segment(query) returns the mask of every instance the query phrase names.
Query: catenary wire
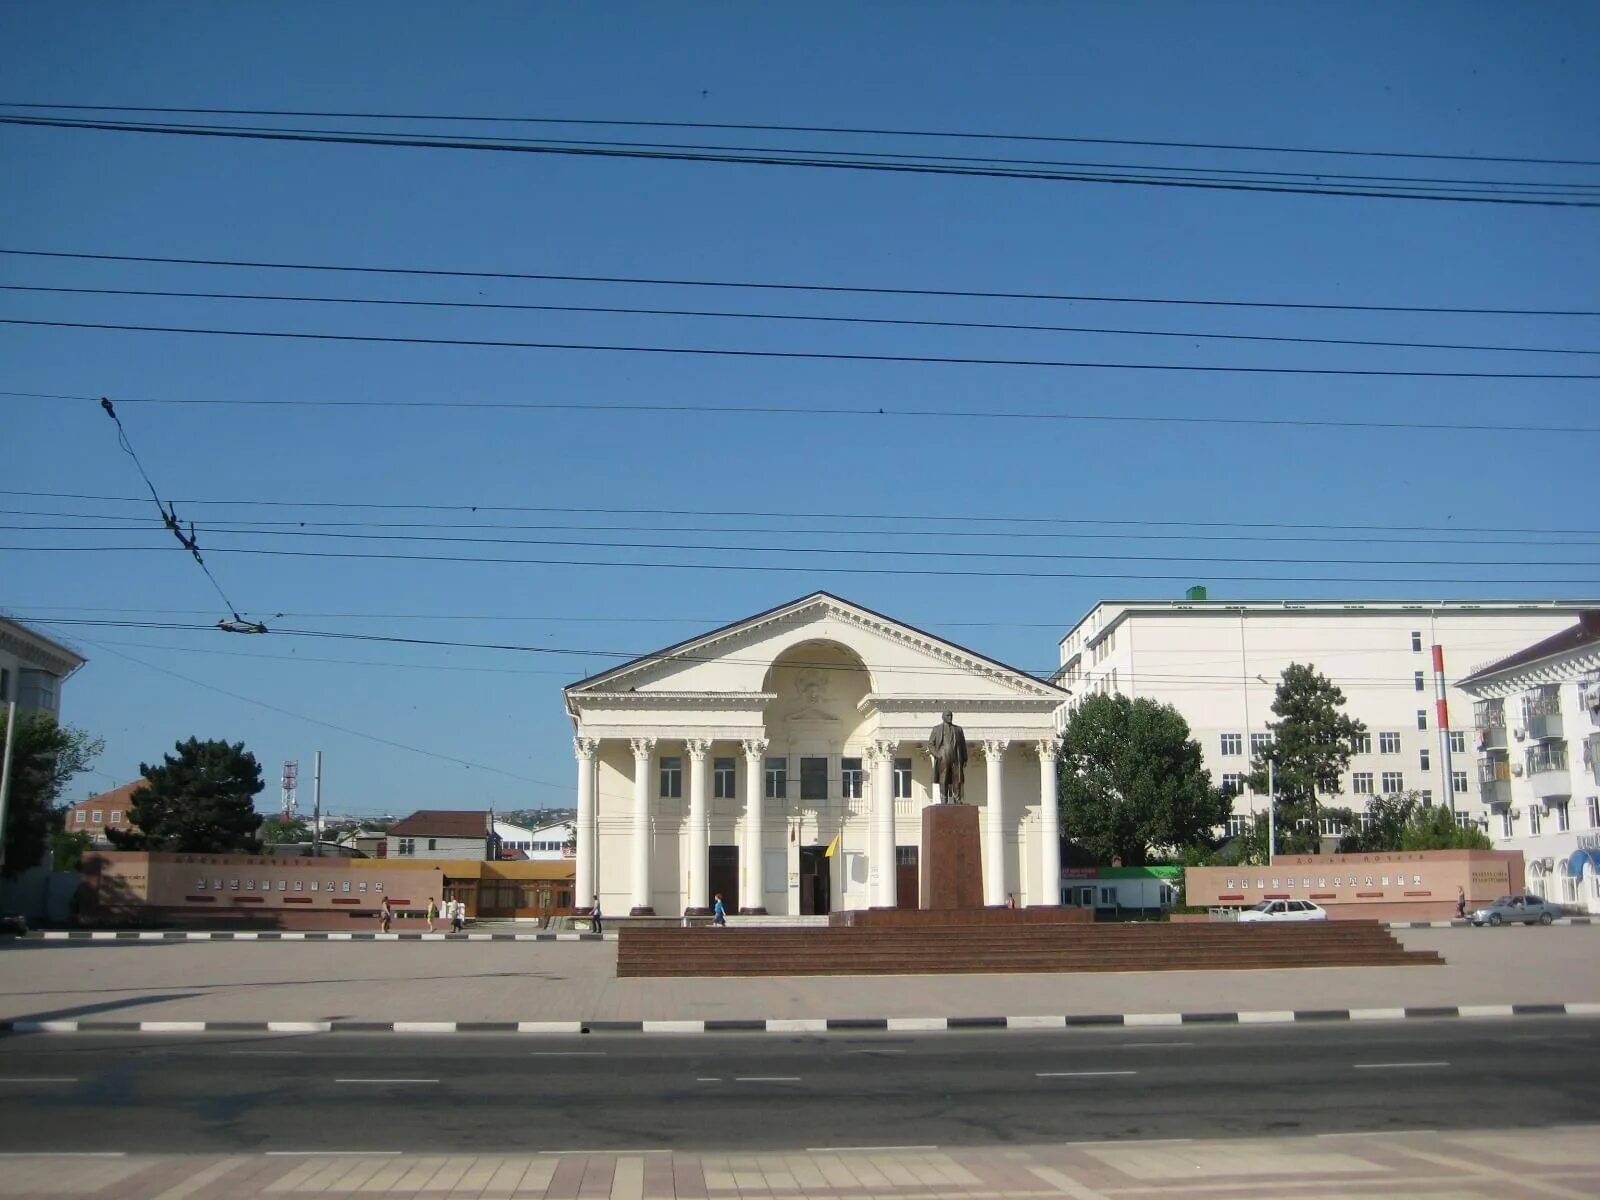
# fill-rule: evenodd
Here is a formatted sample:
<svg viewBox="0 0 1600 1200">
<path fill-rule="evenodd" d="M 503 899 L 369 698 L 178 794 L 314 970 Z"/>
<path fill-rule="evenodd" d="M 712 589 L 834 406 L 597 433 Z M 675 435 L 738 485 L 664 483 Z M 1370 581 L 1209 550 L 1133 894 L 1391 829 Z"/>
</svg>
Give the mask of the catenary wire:
<svg viewBox="0 0 1600 1200">
<path fill-rule="evenodd" d="M 782 282 L 587 275 L 292 262 L 97 253 L 0 247 L 0 254 L 25 257 L 236 268 L 452 278 L 591 283 L 675 287 L 768 290 L 871 295 L 1091 303 L 1161 305 L 1412 314 L 1600 317 L 1600 309 L 1535 309 L 1331 303 L 1053 293 L 883 287 Z"/>
<path fill-rule="evenodd" d="M 607 315 L 658 316 L 973 330 L 1085 334 L 1120 336 L 1260 342 L 1281 344 L 1565 355 L 1597 355 L 1600 349 L 1495 345 L 1478 343 L 1425 342 L 1302 336 L 1156 330 L 1038 324 L 709 310 L 357 297 L 333 297 L 305 295 L 0 284 L 0 291 L 27 293 L 181 299 L 258 301 L 337 305 L 357 305 Z"/>
<path fill-rule="evenodd" d="M 556 342 L 353 334 L 299 331 L 226 329 L 207 327 L 0 318 L 0 324 L 25 327 L 315 341 L 344 343 L 574 351 L 705 357 L 938 365 L 992 366 L 1222 374 L 1543 381 L 1591 381 L 1600 379 L 1600 373 L 1507 372 L 1141 363 L 1125 362 L 802 351 L 756 350 L 719 347 L 679 347 L 577 342 Z"/>
<path fill-rule="evenodd" d="M 0 101 L 0 107 L 8 108 L 183 115 L 282 117 L 337 119 L 414 120 L 453 122 L 722 130 L 754 132 L 810 133 L 960 140 L 989 140 L 1260 153 L 1600 167 L 1600 161 L 1577 159 L 1428 152 L 1111 138 L 1046 134 L 940 131 L 757 123 L 608 119 L 532 116 L 433 114 L 358 111 L 274 110 L 197 107 L 67 104 Z"/>
<path fill-rule="evenodd" d="M 767 166 L 1072 183 L 1091 183 L 1257 193 L 1570 208 L 1600 208 L 1600 199 L 1560 198 L 1536 184 L 1505 191 L 1473 190 L 1454 185 L 1400 186 L 1326 185 L 1258 180 L 1249 181 L 1102 173 L 1096 171 L 974 165 L 867 158 L 815 157 L 803 152 L 747 152 L 714 148 L 680 149 L 501 140 L 477 138 L 233 126 L 215 126 L 0 115 L 0 125 L 158 136 L 223 139 L 285 143 L 463 151 L 705 164 Z"/>
</svg>

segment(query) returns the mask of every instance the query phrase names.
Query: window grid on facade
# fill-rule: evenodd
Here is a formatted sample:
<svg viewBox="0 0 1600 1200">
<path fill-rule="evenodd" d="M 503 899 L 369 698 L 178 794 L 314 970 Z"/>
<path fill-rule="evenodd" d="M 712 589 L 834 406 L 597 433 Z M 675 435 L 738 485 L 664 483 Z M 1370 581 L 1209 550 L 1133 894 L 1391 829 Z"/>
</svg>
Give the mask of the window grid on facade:
<svg viewBox="0 0 1600 1200">
<path fill-rule="evenodd" d="M 1421 652 L 1423 648 L 1422 639 L 1422 635 L 1420 631 L 1412 631 L 1410 636 L 1411 644 L 1411 650 L 1414 652 Z"/>
<path fill-rule="evenodd" d="M 675 799 L 682 797 L 682 758 L 677 756 L 662 756 L 659 761 L 659 796 L 664 799 Z"/>
<path fill-rule="evenodd" d="M 1456 815 L 1456 823 L 1459 829 L 1467 829 L 1473 827 L 1476 823 L 1474 819 L 1470 814 L 1459 812 Z"/>
<path fill-rule="evenodd" d="M 1379 737 L 1379 752 L 1385 754 L 1398 754 L 1401 749 L 1401 741 L 1399 732 L 1380 732 Z"/>
<path fill-rule="evenodd" d="M 1530 835 L 1538 835 L 1541 833 L 1541 827 L 1542 821 L 1540 808 L 1536 805 L 1530 807 L 1528 811 L 1529 817 Z"/>
<path fill-rule="evenodd" d="M 1551 806 L 1551 810 L 1556 819 L 1556 827 L 1558 832 L 1568 832 L 1570 825 L 1568 806 L 1565 801 Z"/>
<path fill-rule="evenodd" d="M 415 850 L 415 840 L 412 838 L 399 838 L 397 845 L 397 854 L 400 856 L 410 856 L 414 854 Z"/>
<path fill-rule="evenodd" d="M 1509 838 L 1513 836 L 1514 826 L 1509 810 L 1506 810 L 1501 812 L 1501 834 L 1503 838 Z"/>
<path fill-rule="evenodd" d="M 1422 789 L 1419 793 L 1422 803 L 1425 808 L 1431 807 L 1433 803 L 1433 793 L 1431 789 Z"/>
<path fill-rule="evenodd" d="M 1449 742 L 1452 753 L 1465 753 L 1466 749 L 1465 731 L 1455 730 L 1450 732 L 1449 737 Z"/>
<path fill-rule="evenodd" d="M 787 795 L 787 759 L 782 757 L 770 757 L 765 760 L 765 798 L 770 799 L 785 799 Z"/>
<path fill-rule="evenodd" d="M 824 800 L 828 799 L 827 776 L 828 760 L 824 757 L 801 757 L 800 762 L 800 800 Z"/>
<path fill-rule="evenodd" d="M 841 758 L 841 785 L 843 797 L 847 799 L 858 799 L 862 796 L 864 772 L 861 757 Z"/>
<path fill-rule="evenodd" d="M 1250 738 L 1250 749 L 1252 756 L 1262 753 L 1271 745 L 1272 739 L 1271 734 L 1261 733 L 1251 733 Z"/>
<path fill-rule="evenodd" d="M 1431 770 L 1431 757 L 1429 748 L 1424 747 L 1419 750 L 1419 770 L 1423 772 L 1427 772 Z"/>
<path fill-rule="evenodd" d="M 1428 727 L 1428 718 L 1426 709 L 1418 709 L 1416 713 L 1417 729 L 1425 731 Z"/>
<path fill-rule="evenodd" d="M 1221 788 L 1225 794 L 1237 795 L 1244 790 L 1244 775 L 1240 773 L 1224 773 L 1221 777 Z"/>
<path fill-rule="evenodd" d="M 1353 743 L 1353 752 L 1360 754 L 1370 754 L 1372 751 L 1372 742 L 1370 732 L 1364 732 L 1355 736 Z"/>
<path fill-rule="evenodd" d="M 908 758 L 896 758 L 893 765 L 894 795 L 895 799 L 910 799 L 912 792 L 912 760 Z"/>
<path fill-rule="evenodd" d="M 1353 772 L 1351 778 L 1351 789 L 1353 794 L 1362 795 L 1374 795 L 1374 776 L 1372 772 Z"/>
<path fill-rule="evenodd" d="M 1588 823 L 1591 828 L 1600 828 L 1600 797 L 1590 796 L 1587 801 Z"/>
<path fill-rule="evenodd" d="M 1468 773 L 1465 771 L 1452 771 L 1452 791 L 1457 794 L 1465 794 L 1468 790 Z"/>
<path fill-rule="evenodd" d="M 1425 676 L 1423 671 L 1414 672 L 1414 690 L 1420 692 L 1425 691 Z"/>
<path fill-rule="evenodd" d="M 735 758 L 714 758 L 713 763 L 713 796 L 717 799 L 735 799 L 737 795 L 737 770 Z"/>
<path fill-rule="evenodd" d="M 1236 756 L 1242 754 L 1243 742 L 1242 735 L 1235 733 L 1222 733 L 1220 737 L 1220 753 L 1224 756 Z"/>
<path fill-rule="evenodd" d="M 1243 836 L 1250 832 L 1254 820 L 1249 814 L 1236 814 L 1228 816 L 1226 824 L 1227 834 L 1230 838 Z"/>
<path fill-rule="evenodd" d="M 1385 795 L 1395 795 L 1404 791 L 1404 781 L 1402 772 L 1394 771 L 1384 771 L 1381 776 L 1381 786 Z"/>
</svg>

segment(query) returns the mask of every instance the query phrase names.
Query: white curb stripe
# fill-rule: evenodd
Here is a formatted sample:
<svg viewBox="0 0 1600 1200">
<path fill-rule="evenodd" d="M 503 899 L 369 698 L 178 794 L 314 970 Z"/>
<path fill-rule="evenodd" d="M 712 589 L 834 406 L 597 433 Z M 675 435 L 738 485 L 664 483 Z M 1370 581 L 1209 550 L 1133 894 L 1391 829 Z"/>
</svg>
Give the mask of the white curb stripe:
<svg viewBox="0 0 1600 1200">
<path fill-rule="evenodd" d="M 642 1032 L 647 1033 L 679 1034 L 684 1033 L 704 1033 L 706 1026 L 704 1020 L 644 1020 L 642 1024 Z"/>
<path fill-rule="evenodd" d="M 536 1021 L 534 1022 L 518 1022 L 517 1027 L 517 1033 L 534 1034 L 582 1034 L 584 1024 L 580 1021 Z"/>
<path fill-rule="evenodd" d="M 942 1031 L 948 1029 L 948 1019 L 941 1017 L 906 1017 L 898 1018 L 892 1017 L 887 1019 L 887 1031 L 909 1032 Z"/>
<path fill-rule="evenodd" d="M 1240 1024 L 1267 1024 L 1292 1023 L 1296 1020 L 1294 1010 L 1260 1010 L 1256 1011 L 1240 1012 L 1236 1015 Z"/>
<path fill-rule="evenodd" d="M 1570 1016 L 1591 1016 L 1600 1015 L 1600 1003 L 1570 1003 L 1565 1005 L 1566 1014 Z"/>
<path fill-rule="evenodd" d="M 79 1022 L 75 1020 L 46 1020 L 42 1021 L 15 1021 L 13 1028 L 19 1032 L 69 1033 L 78 1031 Z"/>
<path fill-rule="evenodd" d="M 396 1021 L 392 1024 L 395 1033 L 435 1034 L 452 1033 L 457 1032 L 457 1023 L 453 1021 Z"/>
<path fill-rule="evenodd" d="M 1007 1018 L 1007 1029 L 1063 1029 L 1066 1025 L 1066 1018 L 1062 1016 L 1019 1016 Z"/>
<path fill-rule="evenodd" d="M 1458 1014 L 1463 1017 L 1510 1017 L 1514 1015 L 1513 1005 L 1508 1004 L 1500 1005 L 1469 1005 L 1458 1006 Z"/>
<path fill-rule="evenodd" d="M 143 1021 L 139 1023 L 139 1032 L 171 1033 L 206 1032 L 206 1021 Z"/>
<path fill-rule="evenodd" d="M 46 940 L 67 940 L 70 934 L 66 931 L 44 931 L 41 936 Z"/>
<path fill-rule="evenodd" d="M 827 1032 L 827 1019 L 767 1019 L 766 1026 L 768 1032 L 810 1032 L 823 1033 Z"/>
<path fill-rule="evenodd" d="M 1390 1008 L 1376 1008 L 1354 1009 L 1348 1010 L 1351 1021 L 1370 1020 L 1397 1020 L 1406 1018 L 1406 1010 L 1402 1007 L 1392 1007 Z"/>
<path fill-rule="evenodd" d="M 258 940 L 258 936 L 257 932 L 249 931 L 241 931 L 233 933 L 233 940 L 253 941 Z"/>
<path fill-rule="evenodd" d="M 297 1033 L 326 1033 L 332 1030 L 332 1021 L 308 1021 L 298 1022 L 292 1021 L 274 1022 L 270 1021 L 266 1023 L 269 1032 Z"/>
<path fill-rule="evenodd" d="M 141 941 L 164 940 L 164 934 L 159 931 L 140 931 L 137 939 Z"/>
<path fill-rule="evenodd" d="M 1131 1013 L 1124 1015 L 1123 1020 L 1125 1026 L 1165 1026 L 1182 1024 L 1182 1013 Z"/>
</svg>

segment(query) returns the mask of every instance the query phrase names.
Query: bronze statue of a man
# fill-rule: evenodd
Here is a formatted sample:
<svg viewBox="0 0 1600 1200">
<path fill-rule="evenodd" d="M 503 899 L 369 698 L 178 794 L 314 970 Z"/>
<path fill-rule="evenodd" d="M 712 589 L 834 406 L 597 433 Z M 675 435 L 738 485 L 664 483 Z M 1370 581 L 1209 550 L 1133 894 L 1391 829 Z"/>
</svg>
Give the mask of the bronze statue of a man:
<svg viewBox="0 0 1600 1200">
<path fill-rule="evenodd" d="M 934 782 L 940 786 L 941 803 L 961 803 L 965 770 L 968 756 L 965 736 L 961 727 L 953 723 L 953 714 L 947 711 L 942 714 L 942 722 L 932 730 L 928 739 L 928 749 L 934 761 Z"/>
</svg>

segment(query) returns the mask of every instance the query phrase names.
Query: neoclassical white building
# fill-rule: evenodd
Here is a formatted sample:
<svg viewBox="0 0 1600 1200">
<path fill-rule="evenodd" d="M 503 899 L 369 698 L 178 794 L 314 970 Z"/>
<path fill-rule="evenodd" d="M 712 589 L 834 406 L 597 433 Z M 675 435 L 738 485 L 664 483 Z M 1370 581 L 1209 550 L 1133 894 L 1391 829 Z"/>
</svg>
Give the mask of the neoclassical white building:
<svg viewBox="0 0 1600 1200">
<path fill-rule="evenodd" d="M 605 914 L 698 914 L 720 893 L 729 911 L 798 915 L 864 907 L 916 906 L 923 806 L 935 802 L 925 739 L 946 709 L 964 729 L 969 751 L 964 800 L 979 807 L 985 903 L 1058 904 L 1060 897 L 1056 714 L 1069 693 L 1009 666 L 822 591 L 572 684 L 563 691 L 574 726 L 577 767 L 576 904 L 582 909 L 598 894 Z"/>
</svg>

